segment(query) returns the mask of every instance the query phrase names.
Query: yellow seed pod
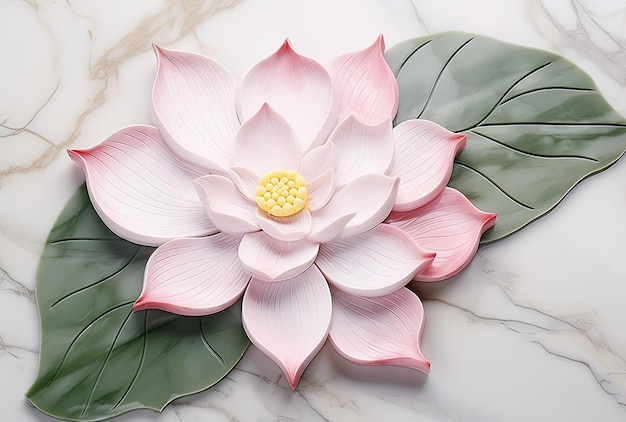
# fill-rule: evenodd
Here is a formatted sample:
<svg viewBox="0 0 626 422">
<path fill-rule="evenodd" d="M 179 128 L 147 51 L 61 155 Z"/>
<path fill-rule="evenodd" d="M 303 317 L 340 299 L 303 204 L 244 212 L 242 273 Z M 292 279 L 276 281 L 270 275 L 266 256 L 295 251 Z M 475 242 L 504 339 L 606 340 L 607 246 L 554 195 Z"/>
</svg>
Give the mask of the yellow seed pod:
<svg viewBox="0 0 626 422">
<path fill-rule="evenodd" d="M 284 217 L 291 216 L 296 214 L 306 207 L 307 199 L 307 191 L 305 179 L 295 171 L 282 169 L 275 169 L 260 178 L 256 190 L 256 202 L 260 209 L 276 217 Z"/>
</svg>

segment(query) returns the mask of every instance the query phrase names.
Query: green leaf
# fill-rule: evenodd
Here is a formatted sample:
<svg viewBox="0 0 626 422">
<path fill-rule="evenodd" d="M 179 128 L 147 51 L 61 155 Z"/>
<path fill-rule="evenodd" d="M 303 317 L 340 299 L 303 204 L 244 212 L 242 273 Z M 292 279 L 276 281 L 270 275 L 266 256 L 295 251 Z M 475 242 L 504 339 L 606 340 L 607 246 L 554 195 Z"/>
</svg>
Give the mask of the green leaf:
<svg viewBox="0 0 626 422">
<path fill-rule="evenodd" d="M 616 161 L 626 150 L 626 120 L 608 105 L 589 76 L 569 61 L 549 52 L 512 45 L 482 36 L 451 32 L 410 40 L 389 49 L 386 58 L 397 78 L 400 92 L 400 102 L 396 122 L 417 118 L 432 120 L 452 131 L 467 135 L 467 145 L 457 158 L 449 185 L 461 191 L 481 210 L 498 213 L 496 225 L 483 235 L 483 242 L 495 241 L 516 231 L 543 215 L 558 204 L 572 187 L 586 177 L 605 169 Z"/>
<path fill-rule="evenodd" d="M 51 232 L 38 269 L 36 290 L 42 333 L 39 372 L 36 380 L 27 394 L 28 399 L 43 412 L 56 417 L 73 420 L 102 420 L 138 408 L 161 410 L 171 401 L 179 397 L 204 390 L 223 378 L 241 358 L 249 343 L 241 324 L 241 303 L 217 314 L 204 317 L 183 317 L 154 310 L 132 312 L 132 304 L 140 293 L 144 266 L 153 249 L 129 243 L 110 232 L 95 213 L 83 185 L 66 206 Z"/>
</svg>

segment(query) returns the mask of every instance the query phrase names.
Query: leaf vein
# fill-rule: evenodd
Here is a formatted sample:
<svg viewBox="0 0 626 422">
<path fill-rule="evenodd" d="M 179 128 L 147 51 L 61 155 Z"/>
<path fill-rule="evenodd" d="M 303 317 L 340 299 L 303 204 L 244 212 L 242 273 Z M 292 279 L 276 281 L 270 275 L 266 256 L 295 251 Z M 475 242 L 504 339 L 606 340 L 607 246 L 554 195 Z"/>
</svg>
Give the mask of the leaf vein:
<svg viewBox="0 0 626 422">
<path fill-rule="evenodd" d="M 516 148 L 503 142 L 489 136 L 480 133 L 473 130 L 470 130 L 469 132 L 493 142 L 506 149 L 508 149 L 518 153 L 529 157 L 547 159 L 557 160 L 562 159 L 578 159 L 586 161 L 590 161 L 596 163 L 600 163 L 596 158 L 579 155 L 560 155 L 556 156 L 526 151 L 519 148 Z"/>
<path fill-rule="evenodd" d="M 73 338 L 64 354 L 64 355 L 58 367 L 56 372 L 49 383 L 52 384 L 56 380 L 70 353 L 70 352 L 80 337 L 92 327 L 99 321 L 104 318 L 118 310 L 126 306 L 130 305 L 135 301 L 128 301 L 117 305 L 103 313 L 98 316 L 90 322 Z"/>
<path fill-rule="evenodd" d="M 568 87 L 564 86 L 556 86 L 552 87 L 543 87 L 537 88 L 522 92 L 507 99 L 507 100 L 503 101 L 499 104 L 500 106 L 523 96 L 538 92 L 550 91 L 555 90 L 569 91 L 582 92 L 596 92 L 596 90 L 589 88 Z"/>
<path fill-rule="evenodd" d="M 88 398 L 84 405 L 84 406 L 80 416 L 84 416 L 90 406 L 94 396 L 95 392 L 104 372 L 107 365 L 110 360 L 120 335 L 130 318 L 132 313 L 132 310 L 128 312 L 128 313 L 122 324 L 121 324 L 110 345 L 106 356 L 96 377 L 94 381 Z"/>
<path fill-rule="evenodd" d="M 111 279 L 119 274 L 129 267 L 131 263 L 135 260 L 141 249 L 141 246 L 138 246 L 137 249 L 126 263 L 120 268 L 114 272 L 103 278 L 95 282 L 85 286 L 66 295 L 59 299 L 50 306 L 50 310 L 51 310 L 60 303 L 68 299 L 89 289 L 107 281 Z"/>
<path fill-rule="evenodd" d="M 511 91 L 525 79 L 537 72 L 549 66 L 552 62 L 548 62 L 541 65 L 530 71 L 525 74 L 509 87 L 506 91 L 482 120 L 481 120 L 473 126 L 467 128 L 462 130 L 463 131 L 469 130 L 481 125 L 482 123 L 486 121 L 501 104 L 504 99 Z"/>
<path fill-rule="evenodd" d="M 202 323 L 202 319 L 198 317 L 198 320 L 201 336 L 202 341 L 207 350 L 219 361 L 222 366 L 225 366 L 225 362 L 223 358 L 221 356 L 212 346 L 208 340 Z"/>
<path fill-rule="evenodd" d="M 492 179 L 485 174 L 465 164 L 455 161 L 455 164 L 460 166 L 477 174 L 482 177 L 486 180 L 493 186 L 497 189 L 505 196 L 513 202 L 519 206 L 528 210 L 534 211 L 535 208 L 520 201 L 507 192 Z"/>
<path fill-rule="evenodd" d="M 396 78 L 398 77 L 400 73 L 403 69 L 407 62 L 420 50 L 427 45 L 432 42 L 432 39 L 427 40 L 427 41 L 420 45 L 411 52 L 403 61 L 398 67 L 398 69 L 396 73 Z"/>
<path fill-rule="evenodd" d="M 143 341 L 141 355 L 140 359 L 139 364 L 132 379 L 124 393 L 111 409 L 110 408 L 109 413 L 113 413 L 121 404 L 126 398 L 135 384 L 143 367 L 145 360 L 145 356 L 147 348 L 147 336 L 148 326 L 147 322 L 148 320 L 147 316 L 150 310 L 146 310 L 144 314 L 143 335 Z"/>
<path fill-rule="evenodd" d="M 476 38 L 472 37 L 460 46 L 452 53 L 448 59 L 444 64 L 441 69 L 434 82 L 427 99 L 420 113 L 416 117 L 417 120 L 423 115 L 426 109 L 430 103 L 433 97 L 435 89 L 436 89 L 443 74 L 451 62 L 459 52 L 471 42 Z"/>
</svg>

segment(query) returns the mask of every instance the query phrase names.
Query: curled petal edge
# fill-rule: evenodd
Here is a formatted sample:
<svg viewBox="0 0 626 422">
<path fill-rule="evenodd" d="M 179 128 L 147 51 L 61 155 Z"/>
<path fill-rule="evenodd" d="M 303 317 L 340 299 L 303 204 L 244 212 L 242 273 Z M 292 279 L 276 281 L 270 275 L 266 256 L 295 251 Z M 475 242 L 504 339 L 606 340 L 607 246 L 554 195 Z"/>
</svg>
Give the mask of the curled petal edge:
<svg viewBox="0 0 626 422">
<path fill-rule="evenodd" d="M 496 220 L 496 213 L 487 213 L 477 209 L 464 195 L 454 189 L 446 187 L 440 196 L 425 206 L 412 211 L 404 212 L 393 211 L 387 219 L 386 223 L 397 226 L 407 233 L 411 238 L 425 250 L 435 252 L 436 256 L 432 265 L 415 275 L 414 280 L 425 282 L 432 282 L 444 280 L 458 273 L 470 263 L 477 251 L 482 234 L 494 225 Z M 459 233 L 459 224 L 465 224 L 469 226 L 468 230 Z M 456 247 L 450 247 L 455 239 L 459 245 Z M 457 210 L 456 219 L 453 210 Z"/>
</svg>

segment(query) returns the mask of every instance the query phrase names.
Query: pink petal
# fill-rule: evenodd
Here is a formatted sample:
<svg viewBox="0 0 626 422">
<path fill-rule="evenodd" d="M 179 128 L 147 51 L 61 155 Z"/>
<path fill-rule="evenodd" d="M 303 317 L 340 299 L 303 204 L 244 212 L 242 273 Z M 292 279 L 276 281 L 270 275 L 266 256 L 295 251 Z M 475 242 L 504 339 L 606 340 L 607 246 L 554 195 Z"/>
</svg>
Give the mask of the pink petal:
<svg viewBox="0 0 626 422">
<path fill-rule="evenodd" d="M 241 88 L 240 103 L 241 115 L 244 120 L 251 118 L 265 102 L 286 119 L 295 131 L 302 151 L 306 152 L 313 146 L 321 144 L 327 137 L 336 121 L 336 111 L 333 84 L 330 76 L 324 67 L 314 60 L 297 54 L 287 40 L 275 53 L 252 68 L 244 79 Z"/>
<path fill-rule="evenodd" d="M 432 122 L 424 120 L 409 120 L 399 124 L 394 128 L 395 146 L 394 162 L 387 174 L 401 178 L 398 194 L 394 210 L 401 211 L 407 211 L 425 205 L 439 195 L 447 184 L 451 175 L 454 158 L 459 151 L 465 146 L 466 140 L 465 135 L 453 133 Z"/>
<path fill-rule="evenodd" d="M 350 214 L 356 214 L 347 224 L 342 234 L 343 237 L 355 236 L 372 228 L 383 221 L 389 214 L 395 202 L 399 179 L 377 174 L 369 174 L 358 178 L 337 192 L 323 209 L 313 214 L 313 226 L 312 233 L 318 231 L 322 226 Z"/>
<path fill-rule="evenodd" d="M 326 171 L 316 178 L 307 183 L 307 208 L 312 212 L 318 211 L 326 205 L 335 191 L 335 186 L 334 173 L 332 169 L 327 169 Z"/>
<path fill-rule="evenodd" d="M 303 239 L 311 231 L 311 213 L 306 209 L 292 216 L 286 217 L 275 217 L 257 208 L 256 213 L 258 223 L 261 229 L 270 236 L 283 241 L 293 241 Z"/>
<path fill-rule="evenodd" d="M 239 247 L 239 257 L 244 268 L 257 278 L 266 281 L 279 281 L 294 277 L 306 270 L 313 263 L 318 252 L 319 244 L 304 240 L 286 242 L 275 238 L 262 231 L 244 235 Z"/>
<path fill-rule="evenodd" d="M 368 174 L 384 174 L 391 164 L 394 152 L 391 118 L 387 118 L 377 125 L 369 125 L 362 123 L 352 116 L 348 116 L 336 129 L 330 137 L 337 147 L 338 163 L 336 171 L 337 185 L 343 186 L 351 182 L 360 176 Z"/>
<path fill-rule="evenodd" d="M 259 227 L 256 221 L 255 210 L 257 207 L 248 200 L 242 196 L 238 189 L 233 182 L 225 177 L 217 175 L 209 175 L 193 180 L 199 196 L 211 221 L 223 232 L 231 234 L 242 234 L 250 232 L 258 231 Z"/>
<path fill-rule="evenodd" d="M 333 63 L 333 74 L 339 83 L 340 93 L 340 109 L 338 121 L 342 120 L 346 117 L 353 114 L 362 121 L 371 124 L 378 123 L 385 119 L 394 117 L 398 108 L 399 93 L 395 77 L 383 57 L 384 48 L 384 41 L 381 35 L 371 46 L 364 50 L 344 55 L 336 59 Z"/>
<path fill-rule="evenodd" d="M 420 343 L 423 331 L 424 313 L 422 304 L 418 297 L 405 287 L 395 292 L 385 296 L 373 298 L 353 296 L 333 289 L 333 312 L 329 340 L 336 350 L 347 359 L 359 364 L 370 365 L 394 365 L 412 368 L 427 374 L 430 370 L 430 364 L 423 356 L 420 350 Z"/>
<path fill-rule="evenodd" d="M 264 104 L 258 112 L 242 125 L 235 139 L 234 154 L 234 166 L 244 167 L 256 173 L 260 177 L 273 169 L 284 169 L 297 170 L 300 162 L 299 147 L 294 133 L 288 122 L 271 108 L 268 104 Z"/>
<path fill-rule="evenodd" d="M 165 49 L 154 45 L 158 63 L 158 68 L 153 90 L 154 120 L 169 146 L 183 159 L 201 168 L 205 168 L 212 172 L 224 173 L 231 164 L 235 135 L 239 126 L 235 102 L 236 82 L 230 73 L 218 63 L 206 57 L 191 53 Z"/>
<path fill-rule="evenodd" d="M 228 175 L 230 180 L 235 184 L 242 196 L 256 207 L 256 190 L 260 177 L 253 172 L 243 167 L 234 167 L 229 170 Z"/>
<path fill-rule="evenodd" d="M 183 315 L 198 316 L 216 313 L 232 305 L 243 293 L 251 277 L 247 274 L 239 263 L 237 252 L 240 238 L 220 233 L 209 237 L 178 239 L 167 242 L 158 248 L 147 261 L 142 293 L 133 306 L 134 311 L 152 308 Z"/>
<path fill-rule="evenodd" d="M 175 159 L 164 145 L 157 129 L 151 126 L 133 126 L 120 130 L 95 147 L 83 150 L 68 150 L 69 155 L 85 172 L 88 190 L 93 204 L 100 217 L 114 233 L 130 241 L 144 245 L 157 246 L 173 238 L 210 235 L 218 231 L 206 214 L 194 190 L 192 182 L 198 175 L 186 169 Z"/>
<path fill-rule="evenodd" d="M 331 307 L 332 301 L 329 288 L 323 276 L 315 266 L 311 266 L 307 271 L 291 279 L 274 283 L 268 283 L 253 278 L 244 296 L 242 308 L 242 319 L 244 328 L 250 339 L 258 348 L 275 362 L 283 370 L 291 388 L 295 389 L 304 370 L 323 345 L 326 339 L 331 319 Z"/>
<path fill-rule="evenodd" d="M 392 212 L 387 222 L 402 229 L 417 243 L 426 250 L 437 253 L 435 259 L 431 266 L 415 276 L 415 280 L 422 281 L 438 281 L 448 278 L 462 270 L 472 259 L 477 250 L 481 234 L 495 224 L 496 215 L 491 213 L 485 213 L 477 209 L 459 192 L 451 188 L 445 188 L 441 196 L 425 206 L 416 210 L 405 212 Z"/>
<path fill-rule="evenodd" d="M 396 227 L 385 224 L 380 224 L 372 230 L 351 238 L 344 238 L 321 245 L 316 263 L 328 281 L 335 287 L 350 294 L 369 297 L 385 295 L 395 291 L 410 281 L 417 273 L 430 265 L 434 258 L 434 253 L 424 251 L 405 233 Z"/>
<path fill-rule="evenodd" d="M 308 181 L 315 179 L 321 175 L 329 169 L 333 170 L 337 168 L 337 156 L 335 147 L 332 141 L 328 140 L 324 144 L 312 149 L 304 156 L 300 165 L 299 173 Z"/>
</svg>

